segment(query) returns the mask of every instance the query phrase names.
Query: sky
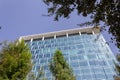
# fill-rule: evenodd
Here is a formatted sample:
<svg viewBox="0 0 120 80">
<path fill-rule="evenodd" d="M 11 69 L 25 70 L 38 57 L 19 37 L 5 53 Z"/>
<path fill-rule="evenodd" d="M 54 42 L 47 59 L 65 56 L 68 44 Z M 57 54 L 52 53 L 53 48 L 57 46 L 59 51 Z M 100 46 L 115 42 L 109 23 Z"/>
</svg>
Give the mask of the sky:
<svg viewBox="0 0 120 80">
<path fill-rule="evenodd" d="M 47 5 L 44 4 L 42 0 L 0 0 L 0 27 L 1 25 L 0 34 L 0 42 L 2 42 L 6 40 L 9 41 L 13 41 L 17 39 L 21 36 L 28 35 L 44 33 L 48 32 L 64 30 L 69 29 L 77 28 L 81 27 L 76 25 L 90 20 L 90 18 L 86 17 L 78 16 L 76 12 L 74 12 L 71 14 L 69 19 L 60 18 L 60 20 L 58 21 L 54 21 L 54 16 L 50 17 L 44 16 L 42 15 L 47 15 Z M 118 52 L 117 48 L 112 44 L 110 42 L 110 46 L 113 52 L 116 53 Z M 110 36 L 106 33 L 108 32 L 103 32 L 103 34 L 106 40 L 109 41 L 110 41 Z"/>
</svg>

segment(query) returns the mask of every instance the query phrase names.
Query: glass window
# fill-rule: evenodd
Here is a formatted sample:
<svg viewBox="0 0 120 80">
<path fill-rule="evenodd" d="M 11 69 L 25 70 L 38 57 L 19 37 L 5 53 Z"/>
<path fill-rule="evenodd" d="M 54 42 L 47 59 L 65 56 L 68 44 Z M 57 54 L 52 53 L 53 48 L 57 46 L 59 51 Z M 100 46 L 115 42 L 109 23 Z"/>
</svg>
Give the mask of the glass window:
<svg viewBox="0 0 120 80">
<path fill-rule="evenodd" d="M 96 55 L 94 54 L 89 54 L 91 55 L 87 55 L 88 59 L 97 59 Z"/>
<path fill-rule="evenodd" d="M 35 59 L 34 58 L 33 63 L 36 64 L 37 60 Z"/>
<path fill-rule="evenodd" d="M 78 55 L 78 59 L 80 60 L 84 60 L 85 59 L 83 55 Z"/>
<path fill-rule="evenodd" d="M 114 61 L 112 60 L 108 60 L 109 65 L 111 66 L 115 66 Z"/>
<path fill-rule="evenodd" d="M 46 53 L 48 54 L 44 54 L 44 58 L 49 58 L 50 57 L 50 53 Z"/>
<path fill-rule="evenodd" d="M 94 60 L 90 61 L 89 60 L 89 64 L 92 66 L 95 66 L 95 64 Z"/>
<path fill-rule="evenodd" d="M 51 62 L 52 59 L 50 58 L 49 57 L 47 61 L 48 63 Z"/>
<path fill-rule="evenodd" d="M 36 58 L 35 57 L 35 55 L 32 55 L 32 59 Z"/>
<path fill-rule="evenodd" d="M 47 59 L 41 58 L 41 59 L 40 63 L 44 63 L 47 62 Z"/>
<path fill-rule="evenodd" d="M 114 80 L 114 74 L 106 74 L 108 79 L 113 79 Z"/>
<path fill-rule="evenodd" d="M 35 51 L 33 50 L 31 52 L 33 55 Z"/>
<path fill-rule="evenodd" d="M 68 61 L 69 61 L 69 57 L 67 56 L 65 56 L 65 60 Z"/>
<path fill-rule="evenodd" d="M 101 63 L 101 61 L 96 60 L 94 61 L 96 66 L 102 66 Z"/>
<path fill-rule="evenodd" d="M 69 50 L 70 47 L 66 46 L 65 45 L 64 50 Z"/>
<path fill-rule="evenodd" d="M 35 59 L 35 63 L 38 64 L 39 63 L 39 59 Z"/>
<path fill-rule="evenodd" d="M 91 80 L 92 78 L 90 74 L 85 75 L 87 74 L 85 74 L 81 76 L 82 79 L 80 80 Z"/>
<path fill-rule="evenodd" d="M 81 49 L 81 50 L 78 51 L 77 54 L 84 54 L 85 52 L 85 51 Z"/>
<path fill-rule="evenodd" d="M 43 54 L 39 54 L 39 59 L 43 57 Z"/>
<path fill-rule="evenodd" d="M 52 75 L 52 73 L 48 72 L 46 73 L 46 77 L 51 77 Z M 48 80 L 48 78 L 46 79 Z M 51 80 L 51 79 L 50 78 L 50 80 Z"/>
<path fill-rule="evenodd" d="M 89 64 L 92 66 L 106 66 L 108 64 L 104 61 L 98 60 L 91 60 L 93 61 L 89 61 Z"/>
<path fill-rule="evenodd" d="M 79 62 L 80 66 L 88 66 L 88 65 L 87 61 L 81 61 Z"/>
<path fill-rule="evenodd" d="M 35 46 L 31 49 L 39 49 L 37 48 L 39 47 Z"/>
<path fill-rule="evenodd" d="M 104 68 L 105 73 L 113 73 L 113 72 L 111 68 Z"/>
<path fill-rule="evenodd" d="M 36 67 L 35 65 L 37 71 L 38 70 L 40 69 L 40 66 L 37 65 Z"/>
<path fill-rule="evenodd" d="M 47 80 L 52 80 L 54 78 L 47 78 Z M 42 78 L 41 80 L 43 80 Z"/>
<path fill-rule="evenodd" d="M 90 74 L 90 69 L 86 69 L 88 68 L 84 69 L 82 67 L 81 71 L 83 74 L 87 74 L 85 73 Z"/>
<path fill-rule="evenodd" d="M 80 69 L 76 69 L 75 71 L 74 69 L 74 73 L 77 77 L 80 73 Z"/>
<path fill-rule="evenodd" d="M 49 70 L 49 66 L 48 65 L 44 65 L 43 68 L 45 70 Z"/>
<path fill-rule="evenodd" d="M 63 53 L 62 51 L 64 57 L 68 56 L 68 54 L 64 54 L 68 52 Z"/>
<path fill-rule="evenodd" d="M 84 80 L 88 80 L 92 79 L 91 75 L 90 74 L 88 75 L 84 75 Z"/>
<path fill-rule="evenodd" d="M 96 74 L 96 78 L 99 79 L 106 79 L 106 78 L 105 74 Z"/>
<path fill-rule="evenodd" d="M 107 64 L 105 61 L 101 60 L 95 60 L 96 67 L 97 66 L 106 66 Z"/>
<path fill-rule="evenodd" d="M 78 50 L 79 49 L 83 48 L 83 46 L 84 45 L 80 44 L 78 45 L 77 46 Z"/>
<path fill-rule="evenodd" d="M 35 70 L 35 66 L 33 66 L 32 68 L 33 72 Z"/>
<path fill-rule="evenodd" d="M 36 59 L 38 59 L 39 55 L 36 55 Z"/>
<path fill-rule="evenodd" d="M 71 55 L 70 58 L 71 61 L 76 60 L 78 59 L 77 55 Z"/>
<path fill-rule="evenodd" d="M 35 54 L 38 54 L 39 52 L 39 50 L 36 50 Z"/>
<path fill-rule="evenodd" d="M 94 49 L 93 51 L 91 46 L 88 50 L 88 53 L 94 53 Z M 91 49 L 90 50 L 90 48 L 91 48 Z"/>
<path fill-rule="evenodd" d="M 92 70 L 92 73 L 96 73 L 95 74 L 99 73 L 104 74 L 104 71 L 102 67 L 97 67 L 99 68 L 94 67 Z"/>
<path fill-rule="evenodd" d="M 75 62 L 70 62 L 70 64 L 71 66 L 76 68 L 80 66 L 79 65 L 77 61 L 73 61 Z"/>
<path fill-rule="evenodd" d="M 32 42 L 32 46 L 35 46 L 37 44 L 34 42 Z"/>
<path fill-rule="evenodd" d="M 76 46 L 69 46 L 70 49 L 73 50 L 71 49 L 76 49 Z"/>
<path fill-rule="evenodd" d="M 80 75 L 78 75 L 77 77 L 76 75 L 76 80 L 82 80 Z"/>
<path fill-rule="evenodd" d="M 104 53 L 104 55 L 100 54 L 98 55 L 99 57 L 99 59 L 103 59 L 107 58 L 105 55 Z"/>
<path fill-rule="evenodd" d="M 106 63 L 103 59 L 101 62 L 100 60 L 100 65 L 105 66 L 107 66 L 107 61 Z"/>
<path fill-rule="evenodd" d="M 92 74 L 92 78 L 95 80 L 96 80 L 96 75 L 94 74 Z"/>
</svg>

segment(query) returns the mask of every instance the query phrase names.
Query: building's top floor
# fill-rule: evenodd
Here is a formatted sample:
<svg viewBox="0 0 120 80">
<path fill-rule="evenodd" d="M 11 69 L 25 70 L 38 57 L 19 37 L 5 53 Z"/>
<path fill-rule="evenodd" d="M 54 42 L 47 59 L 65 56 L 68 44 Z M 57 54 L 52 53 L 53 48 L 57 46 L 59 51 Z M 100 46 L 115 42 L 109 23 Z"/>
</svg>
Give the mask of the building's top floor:
<svg viewBox="0 0 120 80">
<path fill-rule="evenodd" d="M 26 41 L 35 40 L 37 40 L 42 39 L 40 40 L 55 38 L 53 39 L 60 37 L 66 36 L 67 37 L 73 35 L 75 35 L 80 34 L 78 35 L 87 34 L 96 34 L 100 33 L 100 27 L 84 27 L 82 28 L 78 28 L 65 30 L 52 32 L 45 33 L 39 34 L 29 35 L 25 36 L 21 36 L 20 39 L 24 39 Z"/>
</svg>

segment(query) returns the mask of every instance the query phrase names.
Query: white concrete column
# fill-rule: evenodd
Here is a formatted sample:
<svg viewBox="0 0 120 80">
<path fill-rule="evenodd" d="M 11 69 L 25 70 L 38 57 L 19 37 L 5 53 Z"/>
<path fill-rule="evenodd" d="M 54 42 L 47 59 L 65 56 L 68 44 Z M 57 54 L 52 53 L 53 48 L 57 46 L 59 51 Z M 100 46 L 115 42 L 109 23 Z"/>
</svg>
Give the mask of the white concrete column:
<svg viewBox="0 0 120 80">
<path fill-rule="evenodd" d="M 19 39 L 19 42 L 21 42 L 22 38 L 21 36 Z"/>
<path fill-rule="evenodd" d="M 68 33 L 66 33 L 66 37 L 68 38 Z"/>
<path fill-rule="evenodd" d="M 44 36 L 43 35 L 42 40 L 44 40 Z"/>
<path fill-rule="evenodd" d="M 30 41 L 30 45 L 32 45 L 33 38 L 31 38 Z M 32 47 L 31 48 L 32 50 Z"/>
<path fill-rule="evenodd" d="M 54 39 L 56 39 L 56 35 L 54 35 Z"/>
<path fill-rule="evenodd" d="M 30 42 L 34 41 L 33 40 L 33 38 L 31 38 Z"/>
<path fill-rule="evenodd" d="M 81 32 L 79 30 L 79 35 L 81 35 Z"/>
<path fill-rule="evenodd" d="M 93 36 L 95 34 L 93 30 L 92 32 Z"/>
</svg>

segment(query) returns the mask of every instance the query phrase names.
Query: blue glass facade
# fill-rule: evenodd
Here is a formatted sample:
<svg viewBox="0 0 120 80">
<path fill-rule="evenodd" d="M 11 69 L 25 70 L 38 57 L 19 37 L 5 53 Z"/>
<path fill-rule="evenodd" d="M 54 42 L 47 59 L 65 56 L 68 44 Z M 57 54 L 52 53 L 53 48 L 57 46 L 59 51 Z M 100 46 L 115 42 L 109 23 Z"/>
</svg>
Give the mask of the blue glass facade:
<svg viewBox="0 0 120 80">
<path fill-rule="evenodd" d="M 80 34 L 82 35 L 77 34 L 71 35 L 67 34 L 70 36 L 64 36 L 53 38 L 47 38 L 43 40 L 41 39 L 34 40 L 34 39 L 31 41 L 27 41 L 27 43 L 29 46 L 31 50 L 32 54 L 32 60 L 34 64 L 32 70 L 37 76 L 38 71 L 40 67 L 43 67 L 44 71 L 44 74 L 47 80 L 52 80 L 52 75 L 50 71 L 49 70 L 49 62 L 50 62 L 53 55 L 56 49 L 57 49 L 61 50 L 66 60 L 73 69 L 75 75 L 77 79 L 78 80 L 114 80 L 113 77 L 116 73 L 114 69 L 114 62 L 115 58 L 113 54 L 108 46 L 105 41 L 102 35 L 96 34 Z"/>
</svg>

